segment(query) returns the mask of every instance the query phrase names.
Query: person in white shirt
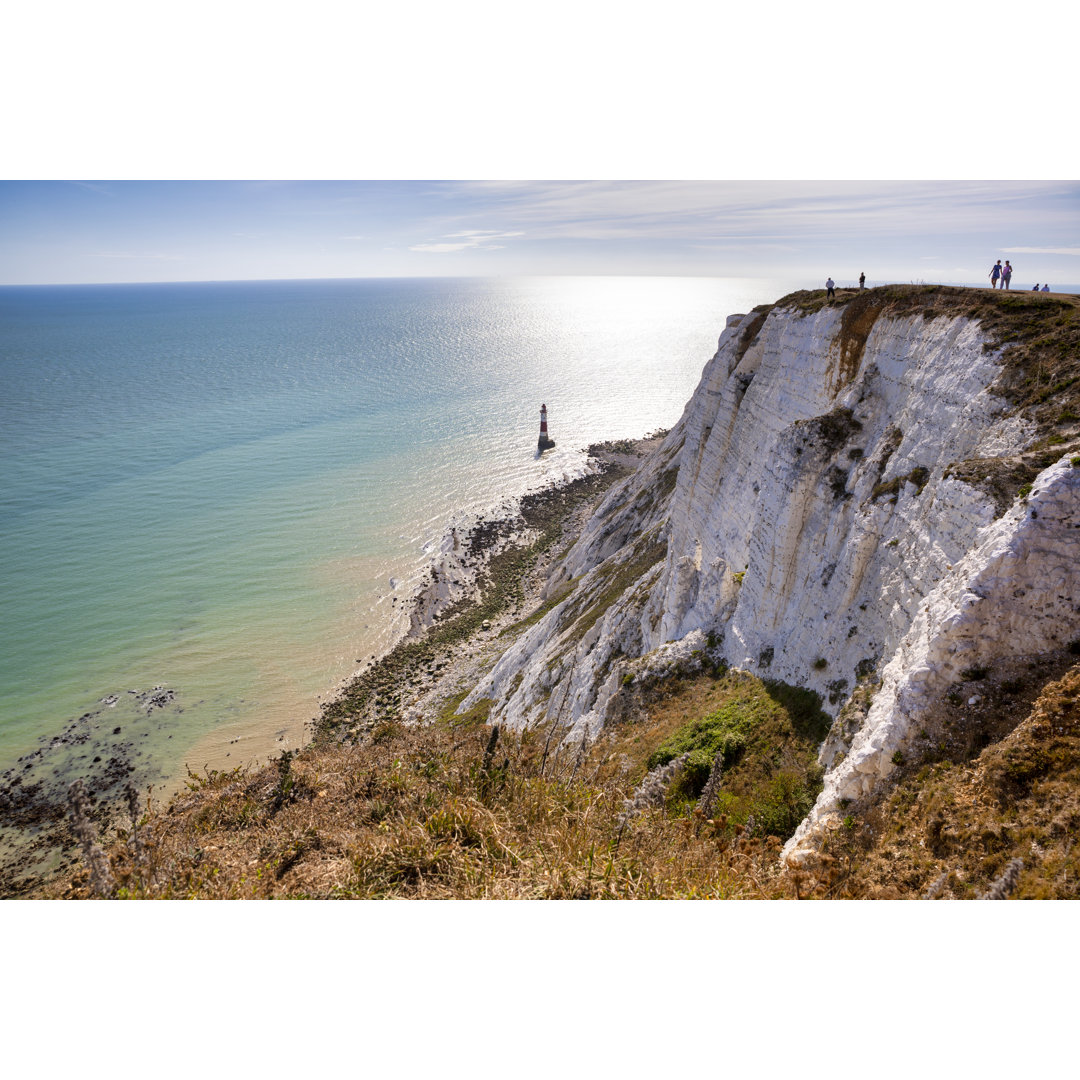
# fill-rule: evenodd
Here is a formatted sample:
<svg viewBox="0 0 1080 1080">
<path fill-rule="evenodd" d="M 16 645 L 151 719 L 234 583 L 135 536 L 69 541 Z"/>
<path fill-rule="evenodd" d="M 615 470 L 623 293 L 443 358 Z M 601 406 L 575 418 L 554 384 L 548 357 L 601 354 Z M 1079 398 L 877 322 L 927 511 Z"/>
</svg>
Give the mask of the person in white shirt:
<svg viewBox="0 0 1080 1080">
<path fill-rule="evenodd" d="M 835 283 L 830 275 L 826 282 L 827 299 L 835 299 Z"/>
</svg>

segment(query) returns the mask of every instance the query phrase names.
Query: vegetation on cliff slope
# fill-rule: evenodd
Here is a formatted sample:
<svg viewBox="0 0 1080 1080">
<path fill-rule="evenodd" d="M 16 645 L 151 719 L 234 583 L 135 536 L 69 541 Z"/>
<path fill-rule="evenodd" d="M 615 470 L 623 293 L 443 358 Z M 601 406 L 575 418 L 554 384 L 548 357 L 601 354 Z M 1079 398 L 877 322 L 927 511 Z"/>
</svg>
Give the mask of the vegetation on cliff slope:
<svg viewBox="0 0 1080 1080">
<path fill-rule="evenodd" d="M 530 544 L 513 544 L 492 558 L 480 581 L 480 601 L 463 604 L 443 616 L 419 639 L 405 640 L 346 685 L 332 703 L 325 707 L 319 724 L 322 736 L 332 733 L 351 738 L 378 721 L 401 721 L 409 689 L 422 686 L 448 662 L 453 650 L 488 623 L 518 606 L 524 599 L 523 582 L 540 557 L 561 541 L 566 520 L 578 508 L 594 502 L 628 470 L 614 465 L 562 487 L 545 490 L 523 498 L 520 512 L 524 525 L 538 533 Z"/>
</svg>

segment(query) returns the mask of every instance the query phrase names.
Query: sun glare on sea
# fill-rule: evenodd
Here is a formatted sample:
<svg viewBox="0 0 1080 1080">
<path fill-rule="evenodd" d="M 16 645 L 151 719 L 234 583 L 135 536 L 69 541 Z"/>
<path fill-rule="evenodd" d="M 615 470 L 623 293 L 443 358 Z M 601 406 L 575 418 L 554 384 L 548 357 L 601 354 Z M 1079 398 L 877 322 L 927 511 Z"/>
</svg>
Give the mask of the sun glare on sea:
<svg viewBox="0 0 1080 1080">
<path fill-rule="evenodd" d="M 733 279 L 666 277 L 581 277 L 530 279 L 539 294 L 549 301 L 567 325 L 588 325 L 616 320 L 624 326 L 653 326 L 658 318 L 665 321 L 680 314 L 699 311 L 703 302 L 722 295 Z"/>
</svg>

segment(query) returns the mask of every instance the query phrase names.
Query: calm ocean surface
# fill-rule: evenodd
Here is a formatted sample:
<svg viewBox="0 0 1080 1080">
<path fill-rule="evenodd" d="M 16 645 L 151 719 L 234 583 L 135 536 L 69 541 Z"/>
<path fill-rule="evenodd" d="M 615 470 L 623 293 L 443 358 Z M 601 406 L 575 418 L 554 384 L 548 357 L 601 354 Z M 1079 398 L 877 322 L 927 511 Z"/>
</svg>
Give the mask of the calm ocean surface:
<svg viewBox="0 0 1080 1080">
<path fill-rule="evenodd" d="M 478 512 L 558 477 L 580 474 L 589 442 L 640 435 L 676 423 L 730 313 L 744 312 L 806 283 L 722 278 L 540 278 L 363 280 L 0 288 L 0 596 L 0 769 L 90 710 L 119 725 L 142 715 L 132 691 L 164 685 L 178 694 L 141 732 L 142 746 L 163 777 L 183 776 L 183 763 L 238 764 L 300 740 L 302 724 L 318 714 L 318 699 L 392 641 L 391 578 L 402 596 L 453 515 Z M 536 460 L 539 403 L 546 402 L 556 450 Z"/>
</svg>

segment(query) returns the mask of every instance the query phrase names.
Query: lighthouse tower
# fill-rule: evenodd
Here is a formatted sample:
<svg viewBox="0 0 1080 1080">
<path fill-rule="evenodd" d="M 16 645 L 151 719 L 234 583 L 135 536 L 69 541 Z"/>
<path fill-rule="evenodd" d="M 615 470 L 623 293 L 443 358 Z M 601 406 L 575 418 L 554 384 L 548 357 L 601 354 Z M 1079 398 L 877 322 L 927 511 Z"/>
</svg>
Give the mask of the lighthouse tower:
<svg viewBox="0 0 1080 1080">
<path fill-rule="evenodd" d="M 538 451 L 542 452 L 555 446 L 554 441 L 548 436 L 547 413 L 546 404 L 542 404 L 540 414 L 540 432 L 538 442 Z"/>
</svg>

